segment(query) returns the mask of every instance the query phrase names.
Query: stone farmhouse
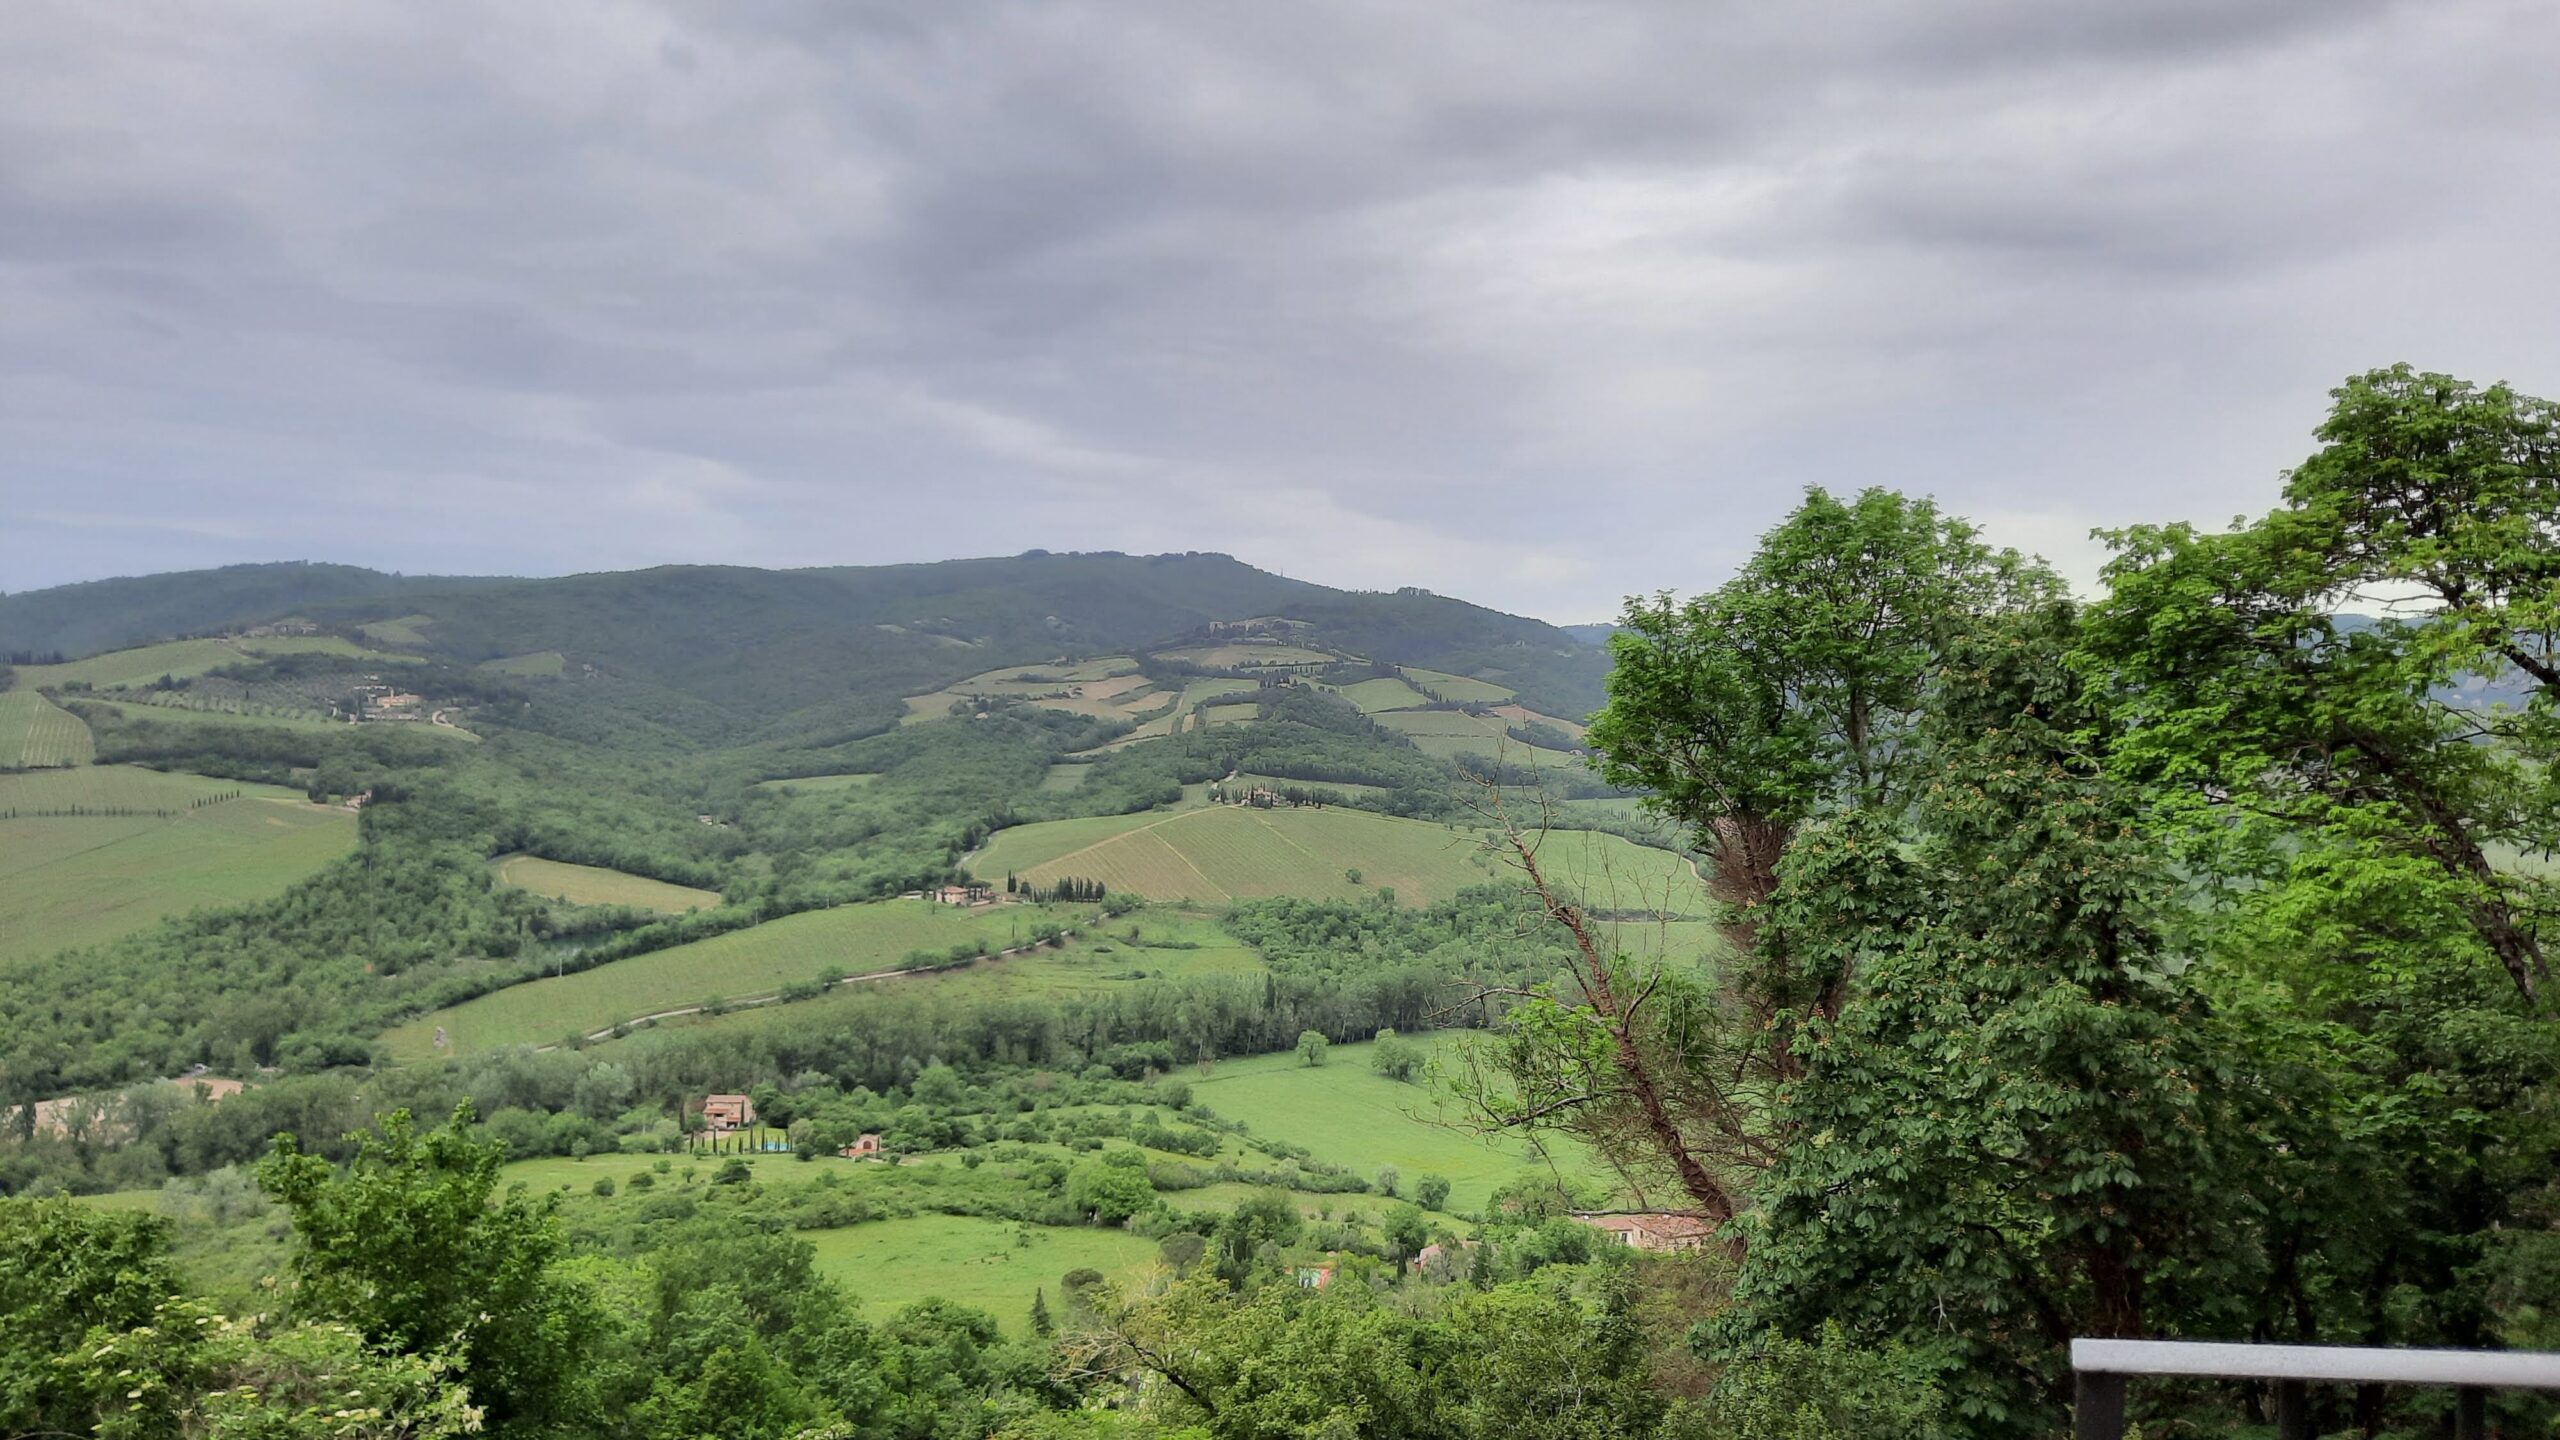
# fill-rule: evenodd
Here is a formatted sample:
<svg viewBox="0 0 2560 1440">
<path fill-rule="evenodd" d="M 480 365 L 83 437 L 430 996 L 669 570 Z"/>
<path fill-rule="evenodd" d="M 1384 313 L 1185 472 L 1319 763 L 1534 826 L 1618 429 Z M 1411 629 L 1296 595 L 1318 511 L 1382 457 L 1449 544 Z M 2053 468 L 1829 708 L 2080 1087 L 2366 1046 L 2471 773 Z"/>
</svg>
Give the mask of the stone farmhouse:
<svg viewBox="0 0 2560 1440">
<path fill-rule="evenodd" d="M 712 1094 L 705 1097 L 700 1111 L 704 1130 L 714 1134 L 724 1134 L 756 1124 L 756 1114 L 751 1098 L 743 1094 Z"/>
<path fill-rule="evenodd" d="M 1659 1253 L 1685 1252 L 1704 1248 L 1714 1232 L 1713 1227 L 1697 1217 L 1668 1213 L 1617 1213 L 1577 1212 L 1572 1218 L 1616 1237 L 1620 1243 L 1630 1248 Z"/>
</svg>

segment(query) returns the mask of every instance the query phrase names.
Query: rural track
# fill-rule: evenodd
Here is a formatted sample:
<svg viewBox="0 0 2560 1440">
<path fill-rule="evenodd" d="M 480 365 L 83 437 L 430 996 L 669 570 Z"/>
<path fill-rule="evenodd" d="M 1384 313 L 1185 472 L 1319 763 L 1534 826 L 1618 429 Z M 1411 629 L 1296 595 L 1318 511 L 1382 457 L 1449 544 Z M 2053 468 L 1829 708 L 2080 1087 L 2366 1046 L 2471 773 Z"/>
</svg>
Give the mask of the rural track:
<svg viewBox="0 0 2560 1440">
<path fill-rule="evenodd" d="M 935 969 L 888 969 L 843 977 L 824 988 L 946 973 L 1040 949 L 1038 942 L 995 951 L 970 965 Z M 703 1013 L 711 1006 L 699 1004 L 658 1011 L 622 1020 L 582 1035 L 581 1042 L 592 1043 L 613 1039 L 617 1030 L 626 1031 L 659 1021 Z M 722 1012 L 767 1006 L 783 1002 L 780 990 L 769 993 L 719 1002 Z M 558 1050 L 561 1041 L 531 1047 L 537 1053 Z M 1069 927 L 1062 934 L 1070 939 L 1081 932 Z"/>
</svg>

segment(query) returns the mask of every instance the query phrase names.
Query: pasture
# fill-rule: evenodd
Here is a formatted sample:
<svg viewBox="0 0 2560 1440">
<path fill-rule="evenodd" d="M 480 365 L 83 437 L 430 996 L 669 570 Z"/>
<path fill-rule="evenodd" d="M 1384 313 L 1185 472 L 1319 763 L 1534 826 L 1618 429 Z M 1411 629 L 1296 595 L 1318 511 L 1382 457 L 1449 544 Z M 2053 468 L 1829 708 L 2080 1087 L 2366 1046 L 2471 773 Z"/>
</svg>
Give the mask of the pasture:
<svg viewBox="0 0 2560 1440">
<path fill-rule="evenodd" d="M 354 849 L 357 816 L 343 808 L 311 805 L 294 791 L 101 766 L 87 771 L 58 772 L 60 780 L 95 787 L 80 793 L 113 798 L 118 805 L 187 805 L 195 795 L 215 791 L 244 791 L 242 798 L 161 815 L 0 819 L 0 964 L 128 934 L 198 907 L 233 905 L 266 899 Z M 63 792 L 28 788 L 25 782 L 55 780 L 53 773 L 0 777 L 0 797 L 14 793 L 29 808 L 60 799 Z"/>
<path fill-rule="evenodd" d="M 923 1215 L 801 1234 L 815 1246 L 818 1272 L 838 1282 L 873 1322 L 915 1301 L 939 1297 L 992 1313 L 1008 1335 L 1027 1335 L 1034 1292 L 1045 1289 L 1052 1315 L 1062 1314 L 1061 1278 L 1071 1270 L 1091 1268 L 1116 1281 L 1138 1277 L 1157 1263 L 1157 1242 L 1121 1229 L 1046 1227 L 968 1216 Z"/>
<path fill-rule="evenodd" d="M 1429 698 L 1401 679 L 1391 676 L 1363 681 L 1339 688 L 1335 691 L 1365 713 L 1373 714 L 1412 708 L 1429 703 Z"/>
<path fill-rule="evenodd" d="M 521 983 L 406 1022 L 383 1035 L 396 1058 L 410 1060 L 472 1053 L 515 1045 L 550 1043 L 664 1010 L 693 1006 L 714 998 L 740 999 L 774 993 L 784 985 L 814 980 L 831 966 L 856 976 L 892 968 L 911 951 L 946 952 L 958 945 L 984 943 L 993 951 L 1027 942 L 1030 926 L 1043 920 L 1068 923 L 1092 913 L 1085 908 L 1008 905 L 966 910 L 922 900 L 891 900 L 802 913 L 692 943 L 617 960 L 588 970 Z M 443 1048 L 434 1041 L 439 1028 L 447 1035 Z"/>
<path fill-rule="evenodd" d="M 301 799 L 291 791 L 180 772 L 164 772 L 131 765 L 85 766 L 0 775 L 0 815 L 28 817 L 75 811 L 167 812 L 170 816 L 219 797 L 232 796 Z"/>
<path fill-rule="evenodd" d="M 721 897 L 715 892 L 678 885 L 610 869 L 563 862 L 518 853 L 492 862 L 497 881 L 574 905 L 625 906 L 673 915 L 718 905 Z"/>
<path fill-rule="evenodd" d="M 1043 778 L 1040 789 L 1053 792 L 1071 790 L 1080 787 L 1091 774 L 1090 763 L 1061 762 L 1050 765 Z"/>
<path fill-rule="evenodd" d="M 1104 752 L 1118 750 L 1145 740 L 1180 733 L 1202 712 L 1198 709 L 1202 700 L 1208 697 L 1244 693 L 1258 688 L 1255 681 L 1233 678 L 1211 678 L 1189 680 L 1172 700 L 1170 708 L 1140 724 L 1127 734 L 1096 748 Z M 1214 708 L 1204 713 L 1229 720 L 1249 719 L 1256 712 L 1252 706 L 1224 706 Z M 1163 698 L 1159 693 L 1155 703 L 1163 704 Z"/>
<path fill-rule="evenodd" d="M 1569 1175 L 1600 1179 L 1594 1163 L 1578 1148 L 1542 1156 L 1519 1138 L 1485 1139 L 1463 1128 L 1461 1111 L 1426 1082 L 1402 1083 L 1376 1075 L 1369 1067 L 1370 1043 L 1331 1046 L 1324 1065 L 1308 1067 L 1293 1053 L 1220 1061 L 1207 1073 L 1184 1075 L 1195 1101 L 1224 1118 L 1244 1122 L 1254 1134 L 1302 1144 L 1317 1157 L 1370 1177 L 1387 1164 L 1397 1167 L 1405 1192 L 1424 1174 L 1439 1174 L 1452 1181 L 1451 1211 L 1479 1212 L 1496 1188 L 1526 1172 L 1546 1170 L 1551 1162 Z M 1453 1059 L 1467 1034 L 1443 1032 L 1414 1037 L 1443 1062 Z M 1380 1195 L 1336 1197 L 1336 1205 L 1375 1209 L 1387 1203 Z"/>
<path fill-rule="evenodd" d="M 1365 897 L 1386 886 L 1408 903 L 1442 900 L 1469 886 L 1517 880 L 1516 871 L 1486 851 L 1480 832 L 1345 809 L 1213 807 L 1045 822 L 1000 831 L 970 864 L 978 876 L 998 880 L 1010 872 L 1044 885 L 1062 876 L 1099 879 L 1108 887 L 1153 899 L 1212 903 L 1283 895 L 1340 899 Z M 1703 903 L 1686 860 L 1603 833 L 1558 831 L 1546 838 L 1541 852 L 1555 876 L 1612 909 L 1665 908 L 1676 914 L 1694 914 Z"/>
<path fill-rule="evenodd" d="M 362 624 L 355 627 L 365 638 L 378 644 L 424 648 L 429 642 L 423 628 L 434 623 L 433 617 L 425 614 L 412 614 Z"/>
<path fill-rule="evenodd" d="M 672 1019 L 665 1025 L 728 1030 L 751 1030 L 771 1024 L 798 1024 L 857 1012 L 864 994 L 881 985 L 930 988 L 932 994 L 976 1000 L 1028 996 L 1062 997 L 1099 993 L 1158 980 L 1255 975 L 1265 968 L 1259 954 L 1224 931 L 1212 915 L 1156 908 L 1109 922 L 1064 946 L 1011 955 L 962 968 L 888 980 L 847 984 L 808 1001 Z"/>
<path fill-rule="evenodd" d="M 1419 689 L 1433 693 L 1439 700 L 1455 702 L 1478 702 L 1497 704 L 1513 701 L 1517 697 L 1510 689 L 1489 681 L 1416 667 L 1399 667 L 1403 675 Z"/>
<path fill-rule="evenodd" d="M 1509 726 L 1523 722 L 1496 715 L 1473 715 L 1460 711 L 1429 710 L 1380 713 L 1372 717 L 1377 723 L 1411 739 L 1418 748 L 1441 759 L 1470 754 L 1498 759 L 1512 764 L 1582 769 L 1585 762 L 1576 754 L 1529 745 L 1509 735 Z"/>
<path fill-rule="evenodd" d="M 336 636 L 279 636 L 255 638 L 228 637 L 173 641 L 112 652 L 62 664 L 19 667 L 18 682 L 21 687 L 51 689 L 82 684 L 94 690 L 124 689 L 148 684 L 165 676 L 177 679 L 193 678 L 220 668 L 288 655 L 320 655 L 408 664 L 413 658 L 368 650 Z"/>
<path fill-rule="evenodd" d="M 24 767 L 85 766 L 94 758 L 94 741 L 85 723 L 30 688 L 0 693 L 0 770 Z"/>
<path fill-rule="evenodd" d="M 906 723 L 945 718 L 956 704 L 972 699 L 1009 700 L 1101 719 L 1131 719 L 1165 706 L 1167 697 L 1137 671 L 1130 657 L 1115 656 L 1069 664 L 1015 665 L 986 671 L 925 694 L 908 697 Z"/>
<path fill-rule="evenodd" d="M 343 728 L 351 722 L 334 720 L 317 711 L 289 711 L 274 707 L 204 708 L 183 702 L 191 699 L 181 691 L 151 700 L 144 696 L 153 692 L 134 692 L 109 700 L 88 696 L 69 697 L 80 703 L 100 705 L 121 718 L 192 725 L 280 728 L 306 730 Z M 466 732 L 436 725 L 412 724 L 401 728 L 413 733 L 430 733 L 462 740 L 477 739 Z"/>
<path fill-rule="evenodd" d="M 484 662 L 476 668 L 523 678 L 560 678 L 566 674 L 567 659 L 560 651 L 539 651 Z"/>
<path fill-rule="evenodd" d="M 1193 647 L 1161 653 L 1164 660 L 1210 668 L 1252 668 L 1260 666 L 1317 665 L 1337 662 L 1343 658 L 1338 654 L 1283 642 L 1244 640 L 1215 645 Z"/>
<path fill-rule="evenodd" d="M 788 794 L 824 794 L 863 788 L 873 783 L 879 778 L 876 773 L 862 772 L 774 779 L 758 782 L 756 788 Z"/>
</svg>

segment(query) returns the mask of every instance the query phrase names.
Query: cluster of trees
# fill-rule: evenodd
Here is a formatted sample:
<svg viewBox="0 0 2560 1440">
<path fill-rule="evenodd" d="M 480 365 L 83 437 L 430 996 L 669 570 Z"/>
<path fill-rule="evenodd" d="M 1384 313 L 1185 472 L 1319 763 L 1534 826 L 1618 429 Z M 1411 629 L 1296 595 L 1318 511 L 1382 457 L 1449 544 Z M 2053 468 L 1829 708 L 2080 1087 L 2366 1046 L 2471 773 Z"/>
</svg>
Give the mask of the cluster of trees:
<svg viewBox="0 0 2560 1440">
<path fill-rule="evenodd" d="M 1646 1192 L 1718 1222 L 1741 1257 L 1731 1302 L 1703 1333 L 1729 1359 L 1782 1343 L 1904 1347 L 1974 1434 L 2041 1434 L 2058 1424 L 2075 1334 L 2467 1346 L 2552 1344 L 2546 1285 L 2560 1259 L 2560 1045 L 2538 932 L 2550 882 L 2512 856 L 2549 850 L 2560 812 L 2547 785 L 2559 712 L 2560 416 L 2548 402 L 2400 368 L 2349 381 L 2275 514 L 2217 536 L 2174 525 L 2118 533 L 2106 599 L 2079 608 L 2042 567 L 1984 546 L 1967 526 L 1894 494 L 1812 495 L 1732 582 L 1702 597 L 1631 604 L 1592 743 L 1609 778 L 1650 788 L 1711 857 L 1729 948 L 1713 982 L 1637 964 L 1595 938 L 1569 896 L 1546 894 L 1548 913 L 1582 942 L 1545 1002 L 1515 1012 L 1489 1120 L 1569 1129 L 1594 1141 Z M 2365 1430 L 2425 1423 L 2428 1399 L 2367 1388 L 2337 1402 Z M 2486 678 L 2522 697 L 2512 709 L 2468 704 Z"/>
<path fill-rule="evenodd" d="M 1011 871 L 1006 876 L 1006 894 L 1027 896 L 1037 902 L 1098 903 L 1104 901 L 1110 893 L 1102 880 L 1069 876 L 1059 876 L 1045 887 L 1021 880 Z"/>
</svg>

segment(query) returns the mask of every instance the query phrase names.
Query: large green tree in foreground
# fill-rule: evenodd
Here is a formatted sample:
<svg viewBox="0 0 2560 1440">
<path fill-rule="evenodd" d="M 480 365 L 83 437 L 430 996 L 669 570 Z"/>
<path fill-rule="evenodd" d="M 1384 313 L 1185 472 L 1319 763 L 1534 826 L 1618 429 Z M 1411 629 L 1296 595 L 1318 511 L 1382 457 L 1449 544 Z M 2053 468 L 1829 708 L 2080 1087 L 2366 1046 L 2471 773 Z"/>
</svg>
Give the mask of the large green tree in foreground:
<svg viewBox="0 0 2560 1440">
<path fill-rule="evenodd" d="M 521 1434 L 582 1426 L 595 1407 L 595 1374 L 583 1358 L 604 1327 L 596 1300 L 557 1266 L 565 1245 L 552 1198 L 533 1200 L 520 1187 L 499 1191 L 503 1144 L 474 1136 L 467 1103 L 441 1128 L 421 1134 L 405 1111 L 384 1116 L 376 1131 L 358 1137 L 356 1156 L 343 1167 L 301 1152 L 292 1136 L 279 1137 L 274 1155 L 259 1167 L 259 1179 L 289 1210 L 300 1239 L 294 1259 L 294 1309 L 309 1318 L 346 1323 L 384 1349 L 412 1355 L 450 1355 L 459 1360 L 492 1419 Z"/>
</svg>

